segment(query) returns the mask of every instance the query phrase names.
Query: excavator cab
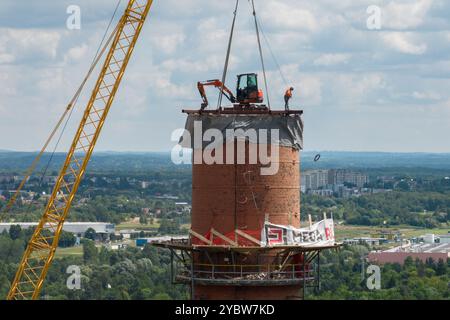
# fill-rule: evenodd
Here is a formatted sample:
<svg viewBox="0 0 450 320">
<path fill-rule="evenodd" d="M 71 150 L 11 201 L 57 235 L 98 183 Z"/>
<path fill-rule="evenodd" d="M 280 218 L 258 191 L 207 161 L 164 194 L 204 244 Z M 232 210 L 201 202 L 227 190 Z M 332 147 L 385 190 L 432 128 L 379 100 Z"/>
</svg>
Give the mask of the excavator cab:
<svg viewBox="0 0 450 320">
<path fill-rule="evenodd" d="M 258 83 L 257 74 L 253 73 L 245 74 L 238 75 L 237 86 L 237 101 L 241 104 L 262 103 L 264 99 L 262 90 L 258 88 Z"/>
</svg>

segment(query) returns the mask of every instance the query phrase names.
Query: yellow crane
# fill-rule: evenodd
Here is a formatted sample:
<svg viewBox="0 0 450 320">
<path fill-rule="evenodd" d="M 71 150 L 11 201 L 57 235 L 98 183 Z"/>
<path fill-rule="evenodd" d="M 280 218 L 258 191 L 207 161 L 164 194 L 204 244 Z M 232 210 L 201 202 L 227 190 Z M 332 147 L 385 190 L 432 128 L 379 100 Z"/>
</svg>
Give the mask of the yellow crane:
<svg viewBox="0 0 450 320">
<path fill-rule="evenodd" d="M 7 297 L 8 300 L 19 300 L 38 299 L 48 270 L 53 260 L 63 226 L 71 207 L 72 202 L 75 196 L 113 101 L 140 33 L 152 4 L 154 0 L 129 0 L 125 12 L 113 32 L 111 45 L 97 81 L 65 161 L 41 219 L 29 242 L 19 266 Z"/>
</svg>

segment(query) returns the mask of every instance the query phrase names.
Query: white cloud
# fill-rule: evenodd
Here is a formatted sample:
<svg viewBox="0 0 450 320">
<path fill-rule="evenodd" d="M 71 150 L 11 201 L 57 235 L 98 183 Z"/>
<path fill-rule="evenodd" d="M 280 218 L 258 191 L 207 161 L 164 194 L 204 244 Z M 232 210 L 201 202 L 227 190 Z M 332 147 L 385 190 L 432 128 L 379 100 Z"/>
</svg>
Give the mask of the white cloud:
<svg viewBox="0 0 450 320">
<path fill-rule="evenodd" d="M 414 91 L 412 95 L 412 97 L 418 100 L 439 100 L 441 99 L 441 95 L 435 92 L 424 92 Z"/>
<path fill-rule="evenodd" d="M 349 54 L 324 54 L 315 59 L 313 63 L 313 64 L 317 66 L 330 66 L 345 63 L 347 63 L 351 57 L 351 55 Z"/>
<path fill-rule="evenodd" d="M 361 105 L 368 102 L 374 105 L 380 97 L 372 93 L 386 88 L 385 76 L 381 73 L 368 73 L 366 74 L 341 74 L 329 77 L 329 85 L 333 87 L 334 96 L 336 96 L 336 105 L 341 105 L 348 109 L 358 108 L 361 112 Z"/>
<path fill-rule="evenodd" d="M 323 81 L 320 74 L 306 73 L 301 71 L 299 64 L 291 64 L 282 66 L 281 70 L 287 82 L 287 85 L 283 80 L 279 72 L 273 71 L 268 74 L 270 89 L 272 104 L 278 104 L 279 107 L 284 105 L 282 99 L 285 91 L 289 86 L 293 86 L 295 90 L 293 98 L 293 105 L 299 105 L 316 106 L 321 104 L 323 99 L 322 95 Z"/>
<path fill-rule="evenodd" d="M 177 32 L 179 33 L 170 34 L 166 34 L 162 33 L 156 36 L 152 37 L 152 41 L 153 45 L 164 53 L 169 55 L 175 53 L 179 46 L 185 41 L 186 37 L 182 32 Z"/>
<path fill-rule="evenodd" d="M 390 28 L 402 30 L 413 28 L 417 28 L 423 24 L 427 16 L 429 10 L 433 4 L 433 0 L 420 0 L 416 1 L 409 1 L 405 3 L 397 1 L 392 1 L 382 9 L 383 21 L 383 28 Z"/>
<path fill-rule="evenodd" d="M 402 53 L 410 54 L 415 55 L 420 55 L 424 54 L 427 50 L 427 45 L 424 43 L 417 44 L 413 43 L 413 37 L 411 33 L 390 32 L 382 35 L 382 38 L 385 44 L 386 44 L 391 48 Z"/>
<path fill-rule="evenodd" d="M 214 18 L 207 18 L 199 21 L 196 27 L 197 42 L 200 48 L 204 53 L 217 52 L 225 49 L 228 42 L 229 30 L 222 25 L 218 19 L 213 17 Z"/>
<path fill-rule="evenodd" d="M 11 63 L 15 61 L 15 59 L 14 55 L 6 53 L 0 53 L 0 64 L 2 64 Z"/>
<path fill-rule="evenodd" d="M 299 96 L 299 100 L 301 100 L 303 104 L 311 106 L 318 105 L 322 102 L 322 82 L 320 77 L 312 75 L 305 75 L 300 77 L 296 86 L 297 88 L 297 95 Z"/>
<path fill-rule="evenodd" d="M 169 59 L 164 61 L 161 65 L 164 68 L 171 71 L 184 72 L 188 73 L 193 72 L 207 72 L 208 70 L 215 69 L 223 67 L 223 62 L 224 58 L 222 56 L 214 55 L 207 58 L 201 61 L 197 61 L 189 60 L 184 58 L 176 59 Z"/>
<path fill-rule="evenodd" d="M 66 62 L 73 61 L 71 62 L 78 61 L 85 59 L 89 49 L 89 46 L 86 44 L 82 44 L 82 45 L 74 47 L 68 50 L 64 57 L 64 61 Z"/>
<path fill-rule="evenodd" d="M 311 11 L 304 9 L 300 6 L 294 6 L 277 1 L 271 1 L 269 2 L 264 2 L 265 6 L 259 10 L 261 12 L 261 16 L 265 24 L 276 28 L 287 29 L 291 29 L 312 31 L 316 31 L 320 26 L 316 18 Z"/>
<path fill-rule="evenodd" d="M 14 56 L 16 60 L 25 57 L 34 57 L 36 62 L 36 56 L 44 56 L 47 58 L 55 58 L 57 54 L 57 49 L 62 35 L 56 31 L 33 29 L 22 29 L 0 28 L 0 55 L 11 61 L 12 60 L 10 56 Z"/>
<path fill-rule="evenodd" d="M 41 94 L 49 93 L 50 95 L 55 93 L 59 91 L 67 83 L 65 75 L 64 70 L 59 68 L 58 69 L 46 69 L 41 71 L 37 80 L 36 84 L 37 88 Z"/>
<path fill-rule="evenodd" d="M 0 87 L 0 96 L 4 97 L 9 96 L 16 94 L 17 91 L 15 86 L 15 82 L 13 78 L 10 74 L 7 69 L 0 67 L 0 83 L 2 84 Z M 5 99 L 0 99 L 0 101 L 4 100 Z"/>
</svg>

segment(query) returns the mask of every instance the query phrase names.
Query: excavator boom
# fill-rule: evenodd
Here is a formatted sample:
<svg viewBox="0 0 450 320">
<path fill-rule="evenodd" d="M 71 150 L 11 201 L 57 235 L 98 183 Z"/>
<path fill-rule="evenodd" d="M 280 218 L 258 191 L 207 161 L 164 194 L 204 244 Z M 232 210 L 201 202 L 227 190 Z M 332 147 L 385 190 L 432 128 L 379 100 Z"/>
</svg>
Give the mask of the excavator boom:
<svg viewBox="0 0 450 320">
<path fill-rule="evenodd" d="M 220 80 L 216 79 L 214 80 L 210 80 L 202 82 L 198 82 L 197 86 L 200 94 L 203 100 L 203 102 L 201 108 L 202 110 L 209 106 L 209 102 L 207 98 L 205 90 L 205 86 L 213 86 L 217 88 L 222 91 L 222 92 L 227 98 L 231 103 L 236 103 L 236 99 L 234 95 Z"/>
<path fill-rule="evenodd" d="M 105 121 L 116 94 L 130 58 L 152 4 L 154 0 L 129 0 L 127 7 L 115 31 L 115 35 L 94 89 L 65 161 L 41 219 L 28 244 L 7 297 L 8 300 L 19 300 L 38 299 L 48 270 L 53 260 L 64 222 L 67 217 L 82 178 L 84 174 Z"/>
</svg>

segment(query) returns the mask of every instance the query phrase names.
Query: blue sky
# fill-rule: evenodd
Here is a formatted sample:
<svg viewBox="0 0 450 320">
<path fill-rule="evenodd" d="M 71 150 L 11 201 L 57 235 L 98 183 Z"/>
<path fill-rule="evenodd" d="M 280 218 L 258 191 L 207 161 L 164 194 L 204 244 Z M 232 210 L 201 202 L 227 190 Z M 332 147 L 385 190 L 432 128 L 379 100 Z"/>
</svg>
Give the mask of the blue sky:
<svg viewBox="0 0 450 320">
<path fill-rule="evenodd" d="M 385 151 L 404 152 L 450 152 L 450 0 L 360 0 L 356 1 L 342 0 L 256 0 L 260 21 L 286 78 L 297 89 L 292 104 L 305 110 L 305 150 Z M 155 0 L 153 7 L 96 150 L 135 151 L 166 151 L 173 147 L 170 137 L 173 130 L 184 126 L 183 108 L 199 108 L 200 101 L 195 82 L 221 76 L 234 5 L 234 1 L 198 0 Z M 116 4 L 114 0 L 57 0 L 23 1 L 3 0 L 0 5 L 0 139 L 0 149 L 23 150 L 36 150 L 40 148 L 86 73 Z M 228 87 L 234 87 L 235 74 L 247 72 L 261 72 L 250 8 L 246 0 L 241 1 L 229 72 Z M 265 44 L 272 107 L 281 109 L 285 85 Z M 87 89 L 74 115 L 59 150 L 66 151 L 89 93 Z M 66 29 L 67 9 L 68 5 L 79 5 L 81 9 L 81 30 Z M 382 15 L 381 30 L 368 30 L 365 23 L 369 15 L 366 11 L 370 5 L 380 6 Z M 216 92 L 208 90 L 211 101 L 215 101 Z"/>
</svg>

